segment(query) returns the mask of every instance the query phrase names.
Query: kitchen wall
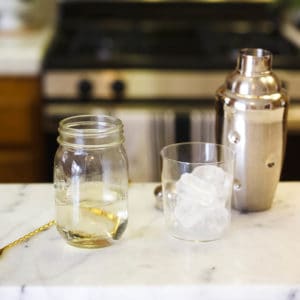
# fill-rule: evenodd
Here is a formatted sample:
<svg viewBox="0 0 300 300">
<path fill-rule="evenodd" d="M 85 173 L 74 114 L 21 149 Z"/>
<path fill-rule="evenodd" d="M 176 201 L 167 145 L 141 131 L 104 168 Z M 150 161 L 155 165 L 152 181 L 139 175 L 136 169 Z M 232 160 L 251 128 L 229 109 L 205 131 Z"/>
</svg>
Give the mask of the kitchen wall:
<svg viewBox="0 0 300 300">
<path fill-rule="evenodd" d="M 56 0 L 29 0 L 25 1 L 21 0 L 0 0 L 0 32 L 18 30 L 28 28 L 34 28 L 41 27 L 47 25 L 53 24 L 55 22 L 56 14 Z"/>
</svg>

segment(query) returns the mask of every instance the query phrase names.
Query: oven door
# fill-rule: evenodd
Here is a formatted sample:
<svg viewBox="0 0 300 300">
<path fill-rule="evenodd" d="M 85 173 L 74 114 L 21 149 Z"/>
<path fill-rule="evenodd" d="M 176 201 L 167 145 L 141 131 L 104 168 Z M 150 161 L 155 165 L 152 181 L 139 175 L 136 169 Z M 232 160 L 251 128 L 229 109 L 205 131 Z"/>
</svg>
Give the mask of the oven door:
<svg viewBox="0 0 300 300">
<path fill-rule="evenodd" d="M 215 138 L 214 125 L 215 115 L 213 107 L 195 104 L 191 106 L 181 105 L 177 103 L 173 105 L 169 103 L 167 107 L 144 103 L 143 105 L 115 105 L 103 106 L 92 103 L 69 103 L 49 103 L 44 106 L 43 112 L 45 144 L 45 153 L 47 165 L 46 180 L 52 182 L 52 173 L 54 156 L 57 148 L 57 130 L 59 121 L 66 117 L 82 114 L 104 114 L 116 116 L 122 120 L 124 127 L 125 142 L 124 145 L 127 153 L 129 164 L 129 177 L 131 181 L 138 182 L 160 181 L 161 164 L 160 161 L 160 152 L 163 146 L 173 143 L 188 141 L 204 141 L 213 142 Z"/>
</svg>

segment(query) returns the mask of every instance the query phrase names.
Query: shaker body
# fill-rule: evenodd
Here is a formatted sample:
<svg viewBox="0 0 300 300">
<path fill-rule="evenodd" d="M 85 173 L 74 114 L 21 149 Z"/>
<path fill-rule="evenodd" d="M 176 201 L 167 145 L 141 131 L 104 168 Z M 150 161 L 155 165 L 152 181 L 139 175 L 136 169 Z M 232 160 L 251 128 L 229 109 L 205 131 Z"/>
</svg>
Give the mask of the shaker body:
<svg viewBox="0 0 300 300">
<path fill-rule="evenodd" d="M 269 51 L 261 52 L 255 52 L 255 49 L 244 49 L 241 55 L 246 60 L 253 60 L 248 67 L 248 72 L 251 65 L 252 71 L 247 73 L 247 68 L 240 70 L 243 58 L 241 56 L 237 70 L 230 75 L 224 85 L 220 87 L 217 93 L 216 109 L 217 113 L 217 136 L 218 142 L 228 146 L 235 151 L 236 156 L 234 194 L 232 202 L 234 208 L 245 212 L 266 210 L 271 207 L 277 185 L 279 181 L 285 149 L 286 139 L 286 124 L 288 99 L 286 93 L 277 77 L 270 70 L 271 57 Z"/>
</svg>

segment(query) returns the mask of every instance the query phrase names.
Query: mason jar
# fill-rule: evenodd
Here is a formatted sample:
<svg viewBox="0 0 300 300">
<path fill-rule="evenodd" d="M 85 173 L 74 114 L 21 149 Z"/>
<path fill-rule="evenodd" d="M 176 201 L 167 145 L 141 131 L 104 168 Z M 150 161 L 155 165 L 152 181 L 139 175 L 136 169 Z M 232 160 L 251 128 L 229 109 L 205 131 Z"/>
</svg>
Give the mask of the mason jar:
<svg viewBox="0 0 300 300">
<path fill-rule="evenodd" d="M 57 230 L 68 243 L 74 246 L 88 248 L 96 248 L 110 245 L 121 237 L 127 225 L 128 215 L 128 163 L 126 153 L 123 146 L 124 138 L 122 121 L 114 117 L 103 115 L 82 115 L 66 118 L 59 123 L 58 147 L 54 161 L 54 176 L 56 219 Z"/>
</svg>

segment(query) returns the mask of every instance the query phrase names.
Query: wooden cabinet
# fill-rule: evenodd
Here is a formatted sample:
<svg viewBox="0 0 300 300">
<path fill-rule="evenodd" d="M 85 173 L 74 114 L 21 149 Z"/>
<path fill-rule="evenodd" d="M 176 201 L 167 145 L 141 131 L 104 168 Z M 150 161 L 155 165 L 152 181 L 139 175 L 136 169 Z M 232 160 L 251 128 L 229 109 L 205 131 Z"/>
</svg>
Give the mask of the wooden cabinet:
<svg viewBox="0 0 300 300">
<path fill-rule="evenodd" d="M 41 103 L 40 90 L 40 82 L 38 76 L 28 77 L 10 76 L 0 76 L 0 182 L 39 182 L 42 178 L 42 135 L 40 115 L 40 107 Z"/>
</svg>

